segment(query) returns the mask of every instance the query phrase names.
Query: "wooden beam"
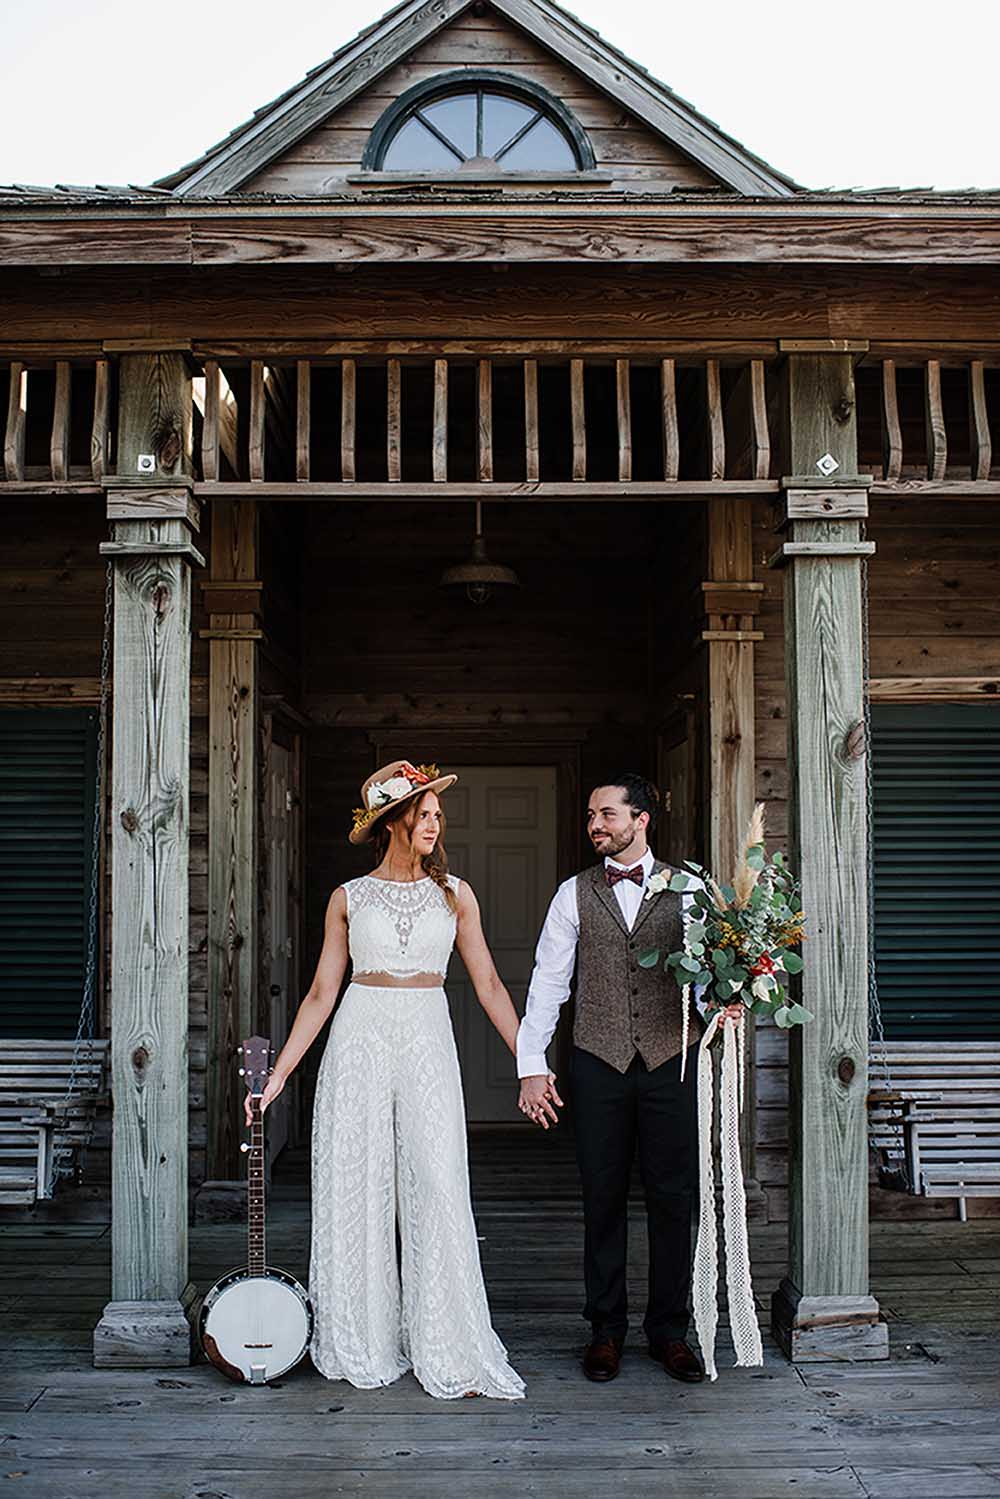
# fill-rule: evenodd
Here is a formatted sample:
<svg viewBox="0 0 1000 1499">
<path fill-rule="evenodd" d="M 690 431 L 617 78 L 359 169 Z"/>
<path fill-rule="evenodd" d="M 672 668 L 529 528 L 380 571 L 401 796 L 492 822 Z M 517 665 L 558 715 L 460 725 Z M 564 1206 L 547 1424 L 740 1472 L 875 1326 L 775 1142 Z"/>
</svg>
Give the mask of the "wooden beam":
<svg viewBox="0 0 1000 1499">
<path fill-rule="evenodd" d="M 94 1362 L 98 1367 L 187 1365 L 191 1358 L 191 1330 L 184 1312 L 193 1292 L 188 1283 L 188 1013 L 191 640 L 190 529 L 183 519 L 115 521 L 115 545 L 139 548 L 134 556 L 120 550 L 114 558 L 114 663 L 111 786 L 111 1082 L 115 1103 L 112 1133 L 112 1296 L 94 1333 Z M 145 475 L 141 456 L 153 454 L 159 475 L 182 478 L 191 474 L 191 380 L 182 355 L 125 354 L 120 361 L 118 464 L 120 476 Z M 140 550 L 158 542 L 162 556 Z"/>
<path fill-rule="evenodd" d="M 867 1118 L 868 980 L 866 746 L 856 747 L 864 721 L 861 558 L 852 551 L 860 542 L 860 520 L 833 518 L 790 522 L 792 553 L 783 572 L 791 862 L 800 873 L 808 936 L 800 996 L 814 1018 L 790 1032 L 789 1271 L 772 1301 L 772 1327 L 779 1343 L 791 1358 L 887 1358 L 887 1331 L 869 1287 Z M 817 457 L 828 451 L 838 463 L 841 480 L 857 476 L 857 433 L 851 355 L 789 355 L 786 386 L 790 464 L 796 475 L 814 475 Z M 801 549 L 831 546 L 838 555 Z"/>
<path fill-rule="evenodd" d="M 295 476 L 297 481 L 308 482 L 310 478 L 310 433 L 311 411 L 311 366 L 308 360 L 298 360 L 297 366 L 296 433 L 296 445 Z"/>
<path fill-rule="evenodd" d="M 399 482 L 401 475 L 401 365 L 398 359 L 392 358 L 387 361 L 387 473 L 389 482 Z"/>
<path fill-rule="evenodd" d="M 479 359 L 478 364 L 477 409 L 477 477 L 480 482 L 491 482 L 493 478 L 493 434 L 492 411 L 492 365 L 490 359 Z"/>
<path fill-rule="evenodd" d="M 5 477 L 10 481 L 24 481 L 24 459 L 27 401 L 27 369 L 21 362 L 13 362 L 10 367 L 10 379 L 4 453 Z"/>
<path fill-rule="evenodd" d="M 355 459 L 356 431 L 356 363 L 354 359 L 344 359 L 341 365 L 341 472 L 342 482 L 353 483 L 356 475 Z"/>
<path fill-rule="evenodd" d="M 662 433 L 663 447 L 663 476 L 666 481 L 673 481 L 677 479 L 679 468 L 679 432 L 676 391 L 675 359 L 666 357 L 660 361 L 661 379 Z"/>
<path fill-rule="evenodd" d="M 249 478 L 256 483 L 265 479 L 266 450 L 266 395 L 264 379 L 265 365 L 262 360 L 253 360 L 251 364 L 250 379 L 249 450 Z"/>
<path fill-rule="evenodd" d="M 654 480 L 634 481 L 497 481 L 477 483 L 472 487 L 466 482 L 433 483 L 429 481 L 407 482 L 406 499 L 439 501 L 448 497 L 467 501 L 471 495 L 492 501 L 600 501 L 611 499 L 663 502 L 738 496 L 749 502 L 756 495 L 776 496 L 781 488 L 776 480 L 681 480 L 673 482 Z M 312 481 L 308 484 L 278 481 L 252 486 L 245 482 L 194 485 L 196 494 L 203 499 L 251 497 L 278 501 L 312 499 L 324 501 L 347 498 L 374 501 L 399 498 L 398 484 L 381 481 L 364 481 L 351 483 Z"/>
<path fill-rule="evenodd" d="M 228 1180 L 238 1176 L 241 1099 L 235 1076 L 236 1045 L 254 1029 L 257 974 L 257 893 L 259 838 L 257 797 L 259 702 L 258 610 L 212 610 L 209 615 L 208 921 L 208 1033 L 206 1088 L 208 1176 Z M 257 594 L 259 511 L 255 501 L 223 501 L 214 507 L 211 534 L 211 575 L 205 586 L 211 602 L 219 603 L 236 583 Z"/>
<path fill-rule="evenodd" d="M 619 481 L 630 481 L 632 476 L 632 443 L 631 420 L 630 361 L 626 359 L 617 359 L 615 363 L 616 377 L 616 406 L 618 445 L 618 473 Z"/>
<path fill-rule="evenodd" d="M 725 439 L 719 362 L 715 359 L 708 359 L 705 366 L 709 472 L 709 477 L 713 479 L 721 479 L 725 477 Z"/>
<path fill-rule="evenodd" d="M 941 366 L 939 360 L 928 360 L 926 365 L 925 382 L 925 409 L 927 448 L 927 478 L 939 481 L 945 477 L 947 465 L 947 437 L 944 419 L 941 389 Z"/>
<path fill-rule="evenodd" d="M 985 392 L 984 365 L 983 360 L 973 360 L 969 366 L 969 411 L 971 476 L 976 482 L 989 480 L 992 460 L 992 446 Z"/>
<path fill-rule="evenodd" d="M 50 440 L 50 463 L 52 478 L 57 481 L 66 481 L 69 476 L 71 401 L 71 366 L 68 360 L 56 361 L 53 417 Z"/>
<path fill-rule="evenodd" d="M 899 413 L 895 362 L 891 359 L 883 359 L 881 367 L 883 474 L 886 481 L 897 480 L 901 472 L 903 456 L 902 435 Z"/>
<path fill-rule="evenodd" d="M 538 406 L 538 367 L 537 360 L 529 359 L 524 361 L 525 455 L 525 475 L 527 482 L 537 481 L 539 477 L 539 429 Z"/>
<path fill-rule="evenodd" d="M 440 483 L 446 482 L 448 477 L 448 362 L 444 359 L 435 359 L 434 364 L 433 411 L 432 422 L 432 476 L 434 481 Z"/>
<path fill-rule="evenodd" d="M 572 442 L 572 478 L 576 481 L 586 481 L 587 450 L 585 412 L 584 361 L 578 357 L 570 360 Z"/>
<path fill-rule="evenodd" d="M 91 477 L 95 483 L 100 483 L 107 473 L 109 452 L 110 370 L 109 360 L 101 358 L 95 362 L 95 392 L 91 431 Z"/>
</svg>

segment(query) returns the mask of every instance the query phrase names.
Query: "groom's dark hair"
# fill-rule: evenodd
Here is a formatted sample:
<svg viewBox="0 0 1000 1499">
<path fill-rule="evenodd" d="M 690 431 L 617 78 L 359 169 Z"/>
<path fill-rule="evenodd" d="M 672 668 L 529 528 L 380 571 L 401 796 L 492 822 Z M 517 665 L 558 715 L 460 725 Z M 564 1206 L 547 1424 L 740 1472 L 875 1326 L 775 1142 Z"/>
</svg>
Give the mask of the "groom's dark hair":
<svg viewBox="0 0 1000 1499">
<path fill-rule="evenodd" d="M 625 802 L 635 814 L 645 812 L 649 814 L 648 832 L 652 833 L 656 826 L 660 802 L 660 794 L 658 788 L 649 780 L 635 773 L 628 772 L 608 778 L 599 784 L 612 786 L 622 791 Z"/>
</svg>

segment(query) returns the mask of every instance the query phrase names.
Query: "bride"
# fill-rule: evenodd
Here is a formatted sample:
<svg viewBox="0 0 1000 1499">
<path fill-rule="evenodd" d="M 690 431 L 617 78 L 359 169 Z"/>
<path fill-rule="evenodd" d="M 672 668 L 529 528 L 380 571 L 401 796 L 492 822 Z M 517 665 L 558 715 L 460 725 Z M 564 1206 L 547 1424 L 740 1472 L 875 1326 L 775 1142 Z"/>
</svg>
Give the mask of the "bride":
<svg viewBox="0 0 1000 1499">
<path fill-rule="evenodd" d="M 324 941 L 315 975 L 262 1096 L 264 1110 L 279 1094 L 334 1008 L 349 959 L 354 973 L 333 1018 L 318 1075 L 313 1124 L 310 1292 L 315 1318 L 310 1357 L 323 1375 L 362 1387 L 386 1386 L 411 1368 L 426 1391 L 440 1399 L 479 1394 L 504 1399 L 523 1399 L 525 1386 L 491 1324 L 470 1198 L 463 1093 L 456 1047 L 443 982 L 452 947 L 457 945 L 481 1004 L 513 1055 L 519 1019 L 485 942 L 476 899 L 469 885 L 449 873 L 443 842 L 445 823 L 439 797 L 458 777 L 397 760 L 368 777 L 349 838 L 355 845 L 375 838 L 375 870 L 334 890 L 327 906 Z M 397 1215 L 402 1265 L 397 1264 Z"/>
</svg>

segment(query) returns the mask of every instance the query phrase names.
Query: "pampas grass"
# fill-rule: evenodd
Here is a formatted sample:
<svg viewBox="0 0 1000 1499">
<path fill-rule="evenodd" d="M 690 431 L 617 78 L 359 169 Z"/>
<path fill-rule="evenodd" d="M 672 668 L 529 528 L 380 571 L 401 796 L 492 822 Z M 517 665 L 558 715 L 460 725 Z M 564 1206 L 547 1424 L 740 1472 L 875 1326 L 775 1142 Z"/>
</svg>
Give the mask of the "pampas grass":
<svg viewBox="0 0 1000 1499">
<path fill-rule="evenodd" d="M 759 801 L 755 806 L 748 827 L 739 864 L 733 880 L 734 898 L 733 905 L 737 910 L 746 907 L 761 871 L 750 866 L 748 856 L 751 849 L 759 845 L 763 845 L 765 833 L 765 804 Z"/>
</svg>

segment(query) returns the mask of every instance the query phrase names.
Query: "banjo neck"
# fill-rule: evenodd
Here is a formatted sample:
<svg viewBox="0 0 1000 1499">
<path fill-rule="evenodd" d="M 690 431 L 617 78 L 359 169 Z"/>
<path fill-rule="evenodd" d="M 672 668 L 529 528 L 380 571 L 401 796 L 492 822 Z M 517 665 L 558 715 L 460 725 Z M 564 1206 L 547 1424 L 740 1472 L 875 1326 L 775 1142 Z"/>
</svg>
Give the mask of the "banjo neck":
<svg viewBox="0 0 1000 1499">
<path fill-rule="evenodd" d="M 252 1095 L 250 1100 L 252 1119 L 249 1142 L 247 1187 L 248 1201 L 248 1240 L 247 1265 L 251 1275 L 263 1274 L 266 1262 L 264 1137 L 264 1127 L 259 1095 Z"/>
</svg>

